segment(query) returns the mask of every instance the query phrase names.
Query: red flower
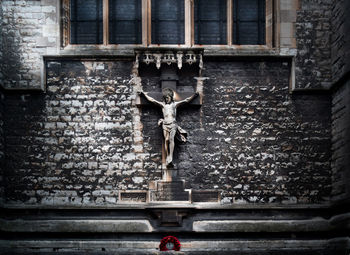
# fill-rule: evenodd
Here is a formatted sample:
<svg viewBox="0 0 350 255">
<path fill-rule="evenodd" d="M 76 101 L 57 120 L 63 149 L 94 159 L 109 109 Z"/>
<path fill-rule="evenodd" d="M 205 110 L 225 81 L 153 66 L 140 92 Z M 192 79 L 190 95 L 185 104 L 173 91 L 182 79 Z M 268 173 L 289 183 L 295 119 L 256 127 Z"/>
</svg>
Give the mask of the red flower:
<svg viewBox="0 0 350 255">
<path fill-rule="evenodd" d="M 174 246 L 173 247 L 171 250 L 179 251 L 181 247 L 181 245 L 179 241 L 176 237 L 172 236 L 165 236 L 161 241 L 159 247 L 161 252 L 162 251 L 167 251 L 169 250 L 167 246 L 168 243 L 173 243 Z"/>
</svg>

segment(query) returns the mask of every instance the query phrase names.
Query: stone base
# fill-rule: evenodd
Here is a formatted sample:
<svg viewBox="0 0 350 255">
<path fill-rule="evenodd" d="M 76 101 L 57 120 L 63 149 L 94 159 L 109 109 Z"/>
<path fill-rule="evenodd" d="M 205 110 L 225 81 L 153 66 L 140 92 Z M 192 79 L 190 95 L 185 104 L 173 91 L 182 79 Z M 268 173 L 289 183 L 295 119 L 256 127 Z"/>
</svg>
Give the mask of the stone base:
<svg viewBox="0 0 350 255">
<path fill-rule="evenodd" d="M 174 201 L 179 202 L 197 202 L 216 203 L 220 203 L 220 192 L 217 190 L 185 190 L 185 182 L 181 180 L 176 181 L 170 181 L 172 182 L 164 181 L 158 181 L 150 185 L 149 198 L 151 203 L 152 202 Z"/>
<path fill-rule="evenodd" d="M 163 204 L 157 209 L 147 208 L 112 210 L 108 209 L 100 210 L 82 210 L 8 209 L 3 209 L 0 218 L 0 254 L 65 254 L 70 255 L 123 254 L 166 254 L 158 251 L 161 239 L 168 235 L 172 235 L 178 238 L 181 243 L 181 251 L 173 254 L 199 254 L 280 255 L 344 255 L 350 253 L 350 239 L 348 235 L 350 227 L 348 213 L 333 215 L 330 208 L 310 208 L 306 207 L 296 210 L 281 206 L 262 209 L 258 206 L 250 209 L 234 209 L 226 210 L 186 208 L 171 208 Z"/>
<path fill-rule="evenodd" d="M 157 189 L 155 190 L 150 190 L 150 200 L 151 202 L 156 201 L 177 201 L 190 202 L 190 195 L 189 191 L 185 191 L 184 186 L 184 181 L 176 181 L 168 182 L 164 181 L 161 181 L 157 182 Z"/>
</svg>

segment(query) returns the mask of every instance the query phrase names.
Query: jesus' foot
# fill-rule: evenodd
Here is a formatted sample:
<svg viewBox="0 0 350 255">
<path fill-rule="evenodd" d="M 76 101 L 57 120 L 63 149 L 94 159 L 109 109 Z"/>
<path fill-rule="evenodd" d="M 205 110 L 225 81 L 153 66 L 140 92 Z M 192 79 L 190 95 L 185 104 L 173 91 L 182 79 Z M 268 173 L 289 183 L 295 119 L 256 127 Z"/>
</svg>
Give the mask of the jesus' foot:
<svg viewBox="0 0 350 255">
<path fill-rule="evenodd" d="M 166 160 L 166 164 L 168 167 L 172 167 L 173 166 L 172 157 L 168 156 Z"/>
</svg>

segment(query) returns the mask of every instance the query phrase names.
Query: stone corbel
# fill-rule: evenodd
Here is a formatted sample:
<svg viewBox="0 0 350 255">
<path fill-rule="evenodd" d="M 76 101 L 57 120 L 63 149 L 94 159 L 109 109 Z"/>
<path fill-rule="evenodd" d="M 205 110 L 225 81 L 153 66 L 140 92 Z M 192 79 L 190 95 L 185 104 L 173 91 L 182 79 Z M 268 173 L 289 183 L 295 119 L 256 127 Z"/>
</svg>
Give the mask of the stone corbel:
<svg viewBox="0 0 350 255">
<path fill-rule="evenodd" d="M 154 62 L 154 58 L 153 54 L 149 53 L 150 52 L 145 52 L 143 55 L 143 62 L 147 64 L 148 66 L 149 64 Z M 138 53 L 136 57 L 138 58 L 139 54 Z"/>
<path fill-rule="evenodd" d="M 195 54 L 191 51 L 189 51 L 186 55 L 185 61 L 190 65 L 191 65 L 197 61 L 196 54 Z"/>
<path fill-rule="evenodd" d="M 160 52 L 158 51 L 153 53 L 148 51 L 144 51 L 146 52 L 136 52 L 136 55 L 135 66 L 139 67 L 139 62 L 142 62 L 148 65 L 151 63 L 155 63 L 157 69 L 160 69 L 162 63 L 169 65 L 173 64 L 177 64 L 178 68 L 182 70 L 183 63 L 187 63 L 187 64 L 191 65 L 195 63 L 198 63 L 200 69 L 204 68 L 203 67 L 203 58 L 202 53 L 196 53 L 192 51 L 182 52 L 184 51 L 172 51 Z"/>
<path fill-rule="evenodd" d="M 160 69 L 162 60 L 162 54 L 158 53 L 154 54 L 153 54 L 156 61 L 156 65 L 157 69 Z"/>
<path fill-rule="evenodd" d="M 169 53 L 165 53 L 162 60 L 169 65 L 173 64 L 171 63 L 175 63 L 178 61 L 175 58 L 174 54 L 171 52 L 167 52 Z"/>
<path fill-rule="evenodd" d="M 182 61 L 183 56 L 183 52 L 179 51 L 178 53 L 177 51 L 177 55 L 176 53 L 178 68 L 181 69 L 182 67 L 182 63 L 183 59 Z"/>
<path fill-rule="evenodd" d="M 138 53 L 137 52 L 134 66 L 137 70 L 139 67 L 139 55 L 141 54 Z"/>
</svg>

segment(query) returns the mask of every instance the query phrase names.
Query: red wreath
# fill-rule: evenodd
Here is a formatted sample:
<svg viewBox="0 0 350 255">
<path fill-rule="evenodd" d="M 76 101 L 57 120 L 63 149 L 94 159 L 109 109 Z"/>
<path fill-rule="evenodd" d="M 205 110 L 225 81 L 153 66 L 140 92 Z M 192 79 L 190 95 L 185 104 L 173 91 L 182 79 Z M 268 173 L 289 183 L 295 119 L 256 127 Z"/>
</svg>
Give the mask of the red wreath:
<svg viewBox="0 0 350 255">
<path fill-rule="evenodd" d="M 181 245 L 179 241 L 176 237 L 172 236 L 166 236 L 168 237 L 164 237 L 161 241 L 159 247 L 161 252 L 162 251 L 168 251 L 168 248 L 166 246 L 167 243 L 173 243 L 174 245 L 173 249 L 171 250 L 180 251 Z"/>
</svg>

